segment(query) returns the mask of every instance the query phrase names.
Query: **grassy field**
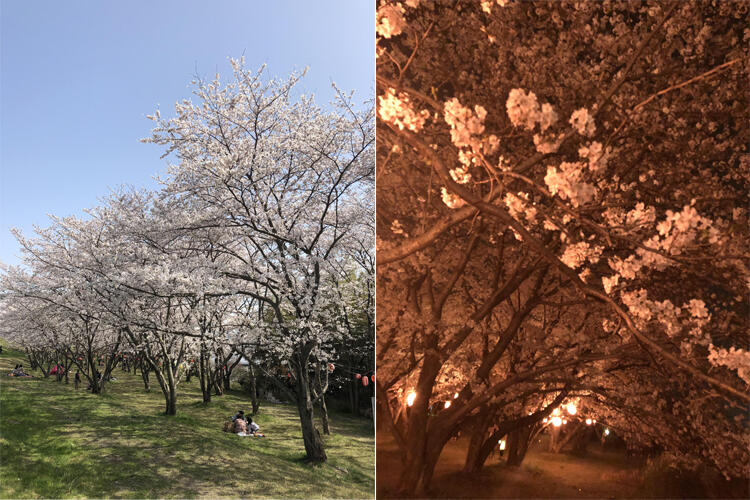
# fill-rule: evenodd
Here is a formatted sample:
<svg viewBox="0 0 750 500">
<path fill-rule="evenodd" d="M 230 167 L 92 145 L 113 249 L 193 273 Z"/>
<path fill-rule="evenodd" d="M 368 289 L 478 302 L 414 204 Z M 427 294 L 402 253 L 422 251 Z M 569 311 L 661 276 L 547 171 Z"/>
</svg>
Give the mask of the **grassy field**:
<svg viewBox="0 0 750 500">
<path fill-rule="evenodd" d="M 75 391 L 72 384 L 57 383 L 54 379 L 23 379 L 5 376 L 19 361 L 28 366 L 21 352 L 6 349 L 0 357 L 0 498 L 121 497 L 141 498 L 160 497 L 372 498 L 374 492 L 374 434 L 372 421 L 331 414 L 332 435 L 325 438 L 329 460 L 326 464 L 313 466 L 303 463 L 304 451 L 296 408 L 285 404 L 264 404 L 255 419 L 268 438 L 241 437 L 221 431 L 222 422 L 241 408 L 249 409 L 248 399 L 239 392 L 217 397 L 208 405 L 202 405 L 197 379 L 180 386 L 177 417 L 163 416 L 163 398 L 155 381 L 151 393 L 145 393 L 140 379 L 119 370 L 103 395 L 93 395 L 82 389 Z"/>
</svg>

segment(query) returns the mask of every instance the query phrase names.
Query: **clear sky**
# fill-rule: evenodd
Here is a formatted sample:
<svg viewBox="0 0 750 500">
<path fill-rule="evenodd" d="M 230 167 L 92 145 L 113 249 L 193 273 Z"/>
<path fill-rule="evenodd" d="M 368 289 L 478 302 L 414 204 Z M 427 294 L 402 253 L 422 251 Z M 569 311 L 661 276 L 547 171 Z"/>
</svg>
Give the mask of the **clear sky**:
<svg viewBox="0 0 750 500">
<path fill-rule="evenodd" d="M 285 1 L 281 0 L 245 1 L 144 0 L 112 1 L 88 0 L 0 0 L 1 37 L 0 168 L 0 263 L 17 264 L 18 245 L 8 229 L 15 226 L 30 235 L 34 225 L 48 225 L 47 213 L 61 216 L 81 214 L 82 209 L 97 205 L 97 199 L 119 184 L 155 187 L 154 175 L 166 171 L 161 147 L 138 142 L 149 134 L 152 123 L 144 117 L 159 107 L 163 117 L 172 116 L 174 102 L 190 97 L 189 82 L 195 73 L 211 79 L 217 70 L 223 76 L 231 75 L 227 57 L 239 58 L 244 52 L 247 68 L 255 69 L 267 62 L 266 76 L 286 77 L 294 69 L 310 68 L 300 85 L 322 104 L 332 99 L 331 80 L 346 91 L 354 90 L 357 102 L 369 99 L 374 92 L 374 2 L 366 0 Z"/>
</svg>

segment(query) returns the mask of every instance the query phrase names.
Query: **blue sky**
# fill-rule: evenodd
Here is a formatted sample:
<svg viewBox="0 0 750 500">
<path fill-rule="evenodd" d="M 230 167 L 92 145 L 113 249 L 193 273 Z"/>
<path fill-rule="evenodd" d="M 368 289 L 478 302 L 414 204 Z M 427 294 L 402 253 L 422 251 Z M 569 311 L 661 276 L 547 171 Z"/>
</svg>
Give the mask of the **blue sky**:
<svg viewBox="0 0 750 500">
<path fill-rule="evenodd" d="M 369 99 L 374 91 L 374 4 L 371 0 L 305 1 L 224 1 L 201 2 L 189 0 L 149 1 L 139 0 L 117 1 L 1 0 L 0 205 L 0 263 L 17 264 L 18 245 L 8 229 L 16 226 L 29 235 L 35 225 L 48 225 L 47 215 L 79 215 L 117 184 L 156 187 L 153 175 L 165 172 L 159 146 L 139 143 L 139 139 L 148 136 L 152 123 L 144 117 L 159 107 L 164 118 L 172 115 L 174 102 L 190 96 L 189 83 L 194 73 L 211 78 L 217 70 L 222 76 L 230 74 L 227 58 L 245 55 L 247 68 L 256 69 L 266 61 L 268 76 L 286 77 L 293 69 L 310 68 L 301 85 L 306 93 L 314 93 L 321 104 L 332 99 L 331 80 L 344 90 L 354 90 L 357 102 Z"/>
</svg>

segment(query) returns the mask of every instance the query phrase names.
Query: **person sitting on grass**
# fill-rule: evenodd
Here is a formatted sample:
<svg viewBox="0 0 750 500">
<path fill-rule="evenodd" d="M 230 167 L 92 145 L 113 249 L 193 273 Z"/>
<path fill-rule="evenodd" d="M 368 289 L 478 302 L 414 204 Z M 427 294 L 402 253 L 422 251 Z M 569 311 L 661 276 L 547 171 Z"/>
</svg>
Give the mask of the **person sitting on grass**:
<svg viewBox="0 0 750 500">
<path fill-rule="evenodd" d="M 13 371 L 8 375 L 19 377 L 28 377 L 31 375 L 26 374 L 23 369 L 23 365 L 21 364 L 17 364 Z"/>
<path fill-rule="evenodd" d="M 245 419 L 243 418 L 236 418 L 234 421 L 234 432 L 237 434 L 245 436 L 247 432 L 247 423 Z"/>
<path fill-rule="evenodd" d="M 252 418 L 248 417 L 248 423 L 247 427 L 250 434 L 256 437 L 265 437 L 265 435 L 259 432 L 259 427 L 257 423 L 253 422 Z"/>
</svg>

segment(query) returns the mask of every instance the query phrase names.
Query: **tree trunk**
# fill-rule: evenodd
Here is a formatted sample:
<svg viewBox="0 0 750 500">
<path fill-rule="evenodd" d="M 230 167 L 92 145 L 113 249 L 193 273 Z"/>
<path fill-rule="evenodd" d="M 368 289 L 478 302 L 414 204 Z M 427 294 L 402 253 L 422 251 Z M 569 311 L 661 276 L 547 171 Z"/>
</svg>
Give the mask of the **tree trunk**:
<svg viewBox="0 0 750 500">
<path fill-rule="evenodd" d="M 561 431 L 560 427 L 550 426 L 550 437 L 548 449 L 549 452 L 557 453 L 559 450 L 559 444 Z"/>
<path fill-rule="evenodd" d="M 360 416 L 360 406 L 359 401 L 360 389 L 360 385 L 359 380 L 353 378 L 350 380 L 353 394 L 353 414 L 356 416 Z"/>
<path fill-rule="evenodd" d="M 66 355 L 65 362 L 64 364 L 65 368 L 64 375 L 66 384 L 69 384 L 69 375 L 70 369 L 73 364 L 73 358 Z"/>
<path fill-rule="evenodd" d="M 439 356 L 435 353 L 429 353 L 425 355 L 419 378 L 415 388 L 416 394 L 412 407 L 406 409 L 407 413 L 407 427 L 405 444 L 406 458 L 402 472 L 399 479 L 398 492 L 401 496 L 408 497 L 427 492 L 432 474 L 428 474 L 429 478 L 425 478 L 425 471 L 429 466 L 429 459 L 427 455 L 428 441 L 428 423 L 429 403 L 436 377 L 442 366 Z M 433 433 L 429 439 L 437 438 Z"/>
<path fill-rule="evenodd" d="M 145 392 L 150 392 L 149 370 L 141 364 L 141 374 L 144 384 Z"/>
<path fill-rule="evenodd" d="M 210 378 L 209 373 L 210 369 L 208 365 L 208 359 L 207 359 L 205 347 L 201 346 L 201 349 L 199 361 L 199 380 L 203 399 L 203 403 L 209 403 L 211 400 L 211 391 L 209 379 Z"/>
<path fill-rule="evenodd" d="M 93 366 L 93 375 L 90 380 L 91 390 L 92 394 L 98 394 L 102 393 L 102 385 L 101 381 L 100 372 Z"/>
<path fill-rule="evenodd" d="M 223 391 L 221 383 L 221 375 L 218 371 L 213 374 L 212 380 L 214 391 L 215 396 L 219 396 L 223 395 Z"/>
<path fill-rule="evenodd" d="M 171 416 L 176 415 L 177 411 L 176 404 L 177 397 L 176 390 L 176 385 L 174 379 L 171 374 L 169 366 L 163 366 L 167 376 L 165 378 L 164 373 L 157 368 L 153 369 L 165 399 L 165 414 Z M 165 365 L 169 362 L 170 361 L 166 361 Z"/>
<path fill-rule="evenodd" d="M 251 364 L 248 371 L 250 387 L 250 394 L 252 405 L 252 415 L 256 415 L 258 413 L 260 405 L 258 397 L 257 384 L 255 370 Z"/>
<path fill-rule="evenodd" d="M 176 402 L 177 399 L 176 388 L 170 386 L 168 393 L 165 397 L 166 405 L 166 409 L 165 414 L 172 416 L 176 415 L 177 411 Z"/>
<path fill-rule="evenodd" d="M 323 433 L 326 435 L 330 435 L 329 419 L 328 414 L 327 407 L 324 394 L 321 394 L 320 399 L 321 414 Z"/>
<path fill-rule="evenodd" d="M 97 368 L 97 361 L 92 350 L 90 345 L 87 355 L 87 360 L 89 367 L 90 377 L 86 374 L 89 381 L 90 387 L 92 394 L 101 394 L 101 380 L 100 373 Z"/>
<path fill-rule="evenodd" d="M 531 428 L 527 426 L 510 432 L 508 436 L 508 444 L 507 442 L 508 453 L 507 464 L 511 466 L 520 466 L 525 456 L 528 449 L 529 442 L 531 435 Z"/>
<path fill-rule="evenodd" d="M 481 454 L 491 419 L 487 416 L 483 416 L 480 410 L 480 415 L 476 418 L 472 429 L 470 441 L 464 465 L 463 472 L 468 474 L 479 471 L 483 465 L 483 461 L 480 462 Z"/>
<path fill-rule="evenodd" d="M 301 366 L 296 366 L 297 376 L 297 402 L 307 460 L 314 463 L 321 463 L 326 461 L 327 457 L 321 436 L 314 423 L 313 408 L 313 404 L 306 363 Z"/>
</svg>

